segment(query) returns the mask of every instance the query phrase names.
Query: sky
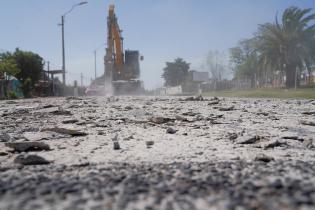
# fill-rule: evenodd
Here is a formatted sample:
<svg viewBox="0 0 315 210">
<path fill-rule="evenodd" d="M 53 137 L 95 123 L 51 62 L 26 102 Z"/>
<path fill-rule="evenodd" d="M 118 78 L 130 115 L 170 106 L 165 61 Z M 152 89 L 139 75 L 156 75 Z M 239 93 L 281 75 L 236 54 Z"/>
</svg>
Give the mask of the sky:
<svg viewBox="0 0 315 210">
<path fill-rule="evenodd" d="M 279 17 L 285 9 L 291 6 L 296 6 L 302 8 L 315 8 L 315 0 L 88 0 L 88 4 L 77 7 L 65 17 L 66 78 L 67 84 L 73 84 L 74 79 L 80 82 L 80 76 L 82 72 L 84 85 L 88 85 L 94 76 L 94 50 L 97 50 L 97 77 L 104 73 L 103 57 L 105 53 L 105 46 L 101 47 L 107 40 L 106 18 L 109 4 L 115 4 L 115 9 L 120 27 L 123 31 L 125 49 L 139 50 L 144 59 L 141 63 L 141 77 L 147 89 L 157 88 L 163 85 L 163 80 L 161 76 L 165 63 L 179 57 L 191 64 L 191 69 L 201 70 L 208 52 L 217 50 L 228 53 L 229 48 L 236 46 L 239 40 L 251 37 L 257 28 L 258 24 L 274 21 L 277 13 Z M 39 54 L 46 61 L 50 61 L 50 69 L 61 69 L 62 60 L 61 39 L 61 27 L 57 25 L 61 20 L 61 16 L 65 13 L 75 4 L 82 0 L 0 0 L 0 51 L 14 51 L 18 46 L 21 50 L 32 51 Z"/>
</svg>

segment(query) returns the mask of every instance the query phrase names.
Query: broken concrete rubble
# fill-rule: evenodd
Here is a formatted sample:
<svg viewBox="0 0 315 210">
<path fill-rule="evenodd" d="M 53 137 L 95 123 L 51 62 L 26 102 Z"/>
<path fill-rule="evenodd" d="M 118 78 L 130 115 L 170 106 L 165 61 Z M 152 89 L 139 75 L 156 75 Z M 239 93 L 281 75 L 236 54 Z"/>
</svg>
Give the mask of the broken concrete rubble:
<svg viewBox="0 0 315 210">
<path fill-rule="evenodd" d="M 78 120 L 76 119 L 65 119 L 67 120 L 63 120 L 62 123 L 65 124 L 73 124 L 78 122 Z"/>
<path fill-rule="evenodd" d="M 300 122 L 302 125 L 315 126 L 315 121 L 305 120 L 300 120 Z"/>
<path fill-rule="evenodd" d="M 43 165 L 50 164 L 51 162 L 40 156 L 36 155 L 19 155 L 14 159 L 14 163 L 24 165 Z"/>
<path fill-rule="evenodd" d="M 200 95 L 196 97 L 189 97 L 184 99 L 184 101 L 204 101 L 204 97 L 203 99 L 202 95 Z"/>
<path fill-rule="evenodd" d="M 13 149 L 17 152 L 22 152 L 37 151 L 50 150 L 50 146 L 48 144 L 41 142 L 31 142 L 27 141 L 29 142 L 11 142 L 5 143 L 5 146 L 9 147 Z"/>
<path fill-rule="evenodd" d="M 74 129 L 63 128 L 59 127 L 55 127 L 53 128 L 45 128 L 41 130 L 44 131 L 49 131 L 58 133 L 63 134 L 74 136 L 84 136 L 88 135 L 88 134 L 82 131 Z"/>
<path fill-rule="evenodd" d="M 4 134 L 0 134 L 0 142 L 9 142 L 11 140 L 11 136 L 9 134 L 5 133 Z"/>
<path fill-rule="evenodd" d="M 264 154 L 258 154 L 255 158 L 254 160 L 256 161 L 260 161 L 268 163 L 268 162 L 276 160 L 272 157 L 268 156 Z"/>
<path fill-rule="evenodd" d="M 244 98 L 221 98 L 203 97 L 203 101 L 184 101 L 177 97 L 138 97 L 122 96 L 108 102 L 106 97 L 83 97 L 79 100 L 61 98 L 39 98 L 35 100 L 18 100 L 18 104 L 7 104 L 0 100 L 0 113 L 8 113 L 0 119 L 0 133 L 10 135 L 9 142 L 42 142 L 49 145 L 52 151 L 31 151 L 18 153 L 5 146 L 5 141 L 0 142 L 4 157 L 0 155 L 0 209 L 15 209 L 28 210 L 36 208 L 50 210 L 52 201 L 56 205 L 51 208 L 86 209 L 104 209 L 111 205 L 115 209 L 152 209 L 183 208 L 200 210 L 233 208 L 246 209 L 302 209 L 306 207 L 313 209 L 315 205 L 313 195 L 315 170 L 314 147 L 315 126 L 300 124 L 300 120 L 313 121 L 312 115 L 302 114 L 305 110 L 313 110 L 313 104 L 307 100 L 250 99 Z M 59 107 L 72 112 L 72 116 L 50 114 Z M 73 133 L 67 129 L 83 132 L 88 135 L 71 138 Z M 230 107 L 235 106 L 233 111 L 220 111 L 217 107 Z M 170 127 L 178 132 L 172 135 L 165 132 Z M 49 165 L 30 165 L 26 167 L 22 164 L 41 164 L 42 162 Z M 16 107 L 23 107 L 23 111 L 17 111 Z M 28 156 L 37 154 L 36 158 L 32 159 Z M 80 122 L 73 123 L 72 119 L 78 119 Z M 217 105 L 206 104 L 218 101 Z M 302 101 L 297 107 L 297 101 Z M 48 128 L 62 128 L 56 130 Z"/>
<path fill-rule="evenodd" d="M 261 137 L 256 135 L 252 135 L 254 136 L 242 136 L 238 138 L 236 143 L 239 144 L 253 144 L 257 142 L 261 139 Z"/>
<path fill-rule="evenodd" d="M 163 123 L 172 122 L 176 120 L 174 119 L 173 119 L 166 117 L 162 117 L 156 116 L 158 117 L 153 117 L 149 118 L 149 122 L 151 122 L 157 124 L 165 124 Z"/>
<path fill-rule="evenodd" d="M 235 108 L 233 104 L 232 106 L 224 107 L 218 107 L 218 110 L 221 111 L 233 111 Z"/>
<path fill-rule="evenodd" d="M 276 140 L 269 142 L 264 145 L 263 147 L 264 149 L 268 149 L 278 147 L 288 146 L 289 145 L 285 142 L 279 141 L 280 140 Z"/>
</svg>

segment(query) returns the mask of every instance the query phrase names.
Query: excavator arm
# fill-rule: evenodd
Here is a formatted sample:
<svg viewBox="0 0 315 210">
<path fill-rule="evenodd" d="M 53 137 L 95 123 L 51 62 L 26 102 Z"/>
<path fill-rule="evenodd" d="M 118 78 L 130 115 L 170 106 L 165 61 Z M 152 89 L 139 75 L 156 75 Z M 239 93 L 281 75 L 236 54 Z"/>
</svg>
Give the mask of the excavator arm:
<svg viewBox="0 0 315 210">
<path fill-rule="evenodd" d="M 133 94 L 138 94 L 143 92 L 142 81 L 139 80 L 140 72 L 139 57 L 139 51 L 133 50 L 128 50 L 124 51 L 123 46 L 123 40 L 122 36 L 115 13 L 114 9 L 114 5 L 109 5 L 109 11 L 107 21 L 107 43 L 106 54 L 104 58 L 105 64 L 105 72 L 104 76 L 105 82 L 105 88 L 116 95 Z"/>
<path fill-rule="evenodd" d="M 122 38 L 120 32 L 121 32 L 118 25 L 117 19 L 115 15 L 114 9 L 114 5 L 110 5 L 109 7 L 108 28 L 108 50 L 110 54 L 109 57 L 112 61 L 114 64 L 114 69 L 118 74 L 123 75 L 124 61 L 123 47 Z"/>
</svg>

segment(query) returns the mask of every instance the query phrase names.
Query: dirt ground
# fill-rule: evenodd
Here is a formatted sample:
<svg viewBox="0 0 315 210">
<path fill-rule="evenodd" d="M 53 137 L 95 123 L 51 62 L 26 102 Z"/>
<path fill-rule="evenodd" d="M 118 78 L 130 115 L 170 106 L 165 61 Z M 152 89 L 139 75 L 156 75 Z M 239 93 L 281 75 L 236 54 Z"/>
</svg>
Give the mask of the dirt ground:
<svg viewBox="0 0 315 210">
<path fill-rule="evenodd" d="M 176 97 L 88 97 L 80 98 L 70 97 L 68 98 L 43 98 L 0 102 L 0 210 L 35 209 L 59 210 L 64 209 L 118 209 L 185 209 L 256 210 L 273 209 L 315 209 L 315 100 L 226 98 Z"/>
</svg>

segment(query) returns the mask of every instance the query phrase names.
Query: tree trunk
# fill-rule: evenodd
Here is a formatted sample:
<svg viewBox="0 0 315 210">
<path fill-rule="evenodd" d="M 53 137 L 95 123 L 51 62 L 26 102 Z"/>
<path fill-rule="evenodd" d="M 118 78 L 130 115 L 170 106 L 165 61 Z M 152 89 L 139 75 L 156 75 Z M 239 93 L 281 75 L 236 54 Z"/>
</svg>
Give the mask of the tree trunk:
<svg viewBox="0 0 315 210">
<path fill-rule="evenodd" d="M 295 75 L 296 67 L 295 65 L 291 65 L 287 67 L 286 72 L 286 88 L 294 88 L 295 86 Z"/>
<path fill-rule="evenodd" d="M 309 86 L 310 84 L 311 86 L 312 80 L 312 72 L 310 68 L 308 68 L 308 82 L 307 80 Z"/>
<path fill-rule="evenodd" d="M 255 75 L 251 75 L 250 79 L 251 87 L 252 88 L 256 88 L 256 82 Z"/>
<path fill-rule="evenodd" d="M 306 62 L 306 67 L 308 74 L 308 80 L 307 81 L 308 85 L 311 85 L 311 72 L 312 74 L 311 66 L 309 62 Z"/>
<path fill-rule="evenodd" d="M 0 88 L 1 88 L 0 93 L 0 99 L 5 99 L 4 88 L 4 84 L 5 86 L 4 81 L 3 79 L 2 81 L 0 80 L 1 87 Z"/>
<path fill-rule="evenodd" d="M 8 99 L 8 84 L 7 75 L 5 75 L 4 78 L 4 87 L 3 85 L 4 89 L 4 98 L 7 99 Z"/>
</svg>

